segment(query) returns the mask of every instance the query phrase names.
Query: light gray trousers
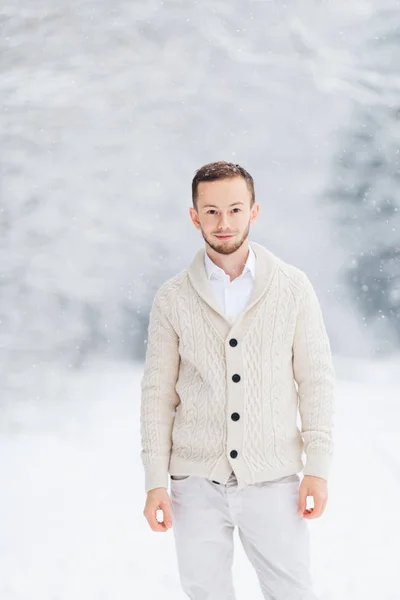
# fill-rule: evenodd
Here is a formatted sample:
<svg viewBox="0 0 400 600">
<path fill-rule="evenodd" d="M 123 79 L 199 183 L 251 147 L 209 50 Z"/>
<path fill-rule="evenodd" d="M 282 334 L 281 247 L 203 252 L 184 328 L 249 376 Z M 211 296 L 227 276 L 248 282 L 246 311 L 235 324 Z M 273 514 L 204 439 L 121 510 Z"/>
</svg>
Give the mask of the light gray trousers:
<svg viewBox="0 0 400 600">
<path fill-rule="evenodd" d="M 193 476 L 171 479 L 171 497 L 173 528 L 179 573 L 182 588 L 190 600 L 235 600 L 232 575 L 234 530 L 236 525 L 244 549 L 256 572 L 264 598 L 270 600 L 318 600 L 313 592 L 310 574 L 309 539 L 308 522 L 297 513 L 300 476 L 295 474 L 272 481 L 249 485 L 239 491 L 236 478 L 233 473 L 226 485 L 215 483 L 203 477 Z"/>
</svg>

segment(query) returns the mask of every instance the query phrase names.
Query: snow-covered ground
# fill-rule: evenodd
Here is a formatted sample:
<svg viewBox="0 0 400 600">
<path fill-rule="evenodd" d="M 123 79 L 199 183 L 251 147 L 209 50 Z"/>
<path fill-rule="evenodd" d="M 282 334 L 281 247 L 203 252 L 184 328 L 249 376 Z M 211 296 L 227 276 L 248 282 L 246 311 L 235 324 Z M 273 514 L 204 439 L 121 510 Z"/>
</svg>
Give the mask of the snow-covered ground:
<svg viewBox="0 0 400 600">
<path fill-rule="evenodd" d="M 145 499 L 143 474 L 140 458 L 139 416 L 141 364 L 116 364 L 98 362 L 79 372 L 48 367 L 44 370 L 37 367 L 10 377 L 8 391 L 0 407 L 0 600 L 156 600 L 184 600 L 179 583 L 172 530 L 164 534 L 151 532 L 142 513 Z M 398 600 L 398 542 L 400 535 L 400 445 L 398 420 L 400 416 L 399 360 L 384 364 L 348 362 L 335 359 L 338 377 L 335 432 L 336 454 L 329 486 L 329 502 L 323 517 L 309 523 L 311 533 L 313 574 L 316 594 L 323 600 Z M 238 600 L 262 600 L 256 577 L 244 554 L 237 535 L 234 565 L 234 577 Z"/>
</svg>

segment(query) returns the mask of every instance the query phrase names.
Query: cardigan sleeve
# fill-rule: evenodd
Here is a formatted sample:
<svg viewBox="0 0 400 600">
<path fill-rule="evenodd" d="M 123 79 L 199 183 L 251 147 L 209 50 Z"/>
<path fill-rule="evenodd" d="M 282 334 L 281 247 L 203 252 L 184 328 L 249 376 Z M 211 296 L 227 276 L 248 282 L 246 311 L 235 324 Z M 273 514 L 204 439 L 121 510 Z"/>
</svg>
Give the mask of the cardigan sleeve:
<svg viewBox="0 0 400 600">
<path fill-rule="evenodd" d="M 168 301 L 161 287 L 154 297 L 149 319 L 147 346 L 144 371 L 141 383 L 141 458 L 145 473 L 145 491 L 160 487 L 168 488 L 168 475 L 169 463 L 172 445 L 172 430 L 176 407 L 179 403 L 179 397 L 175 389 L 178 376 L 180 359 L 179 352 L 179 338 L 168 317 Z"/>
<path fill-rule="evenodd" d="M 302 283 L 293 346 L 293 365 L 294 377 L 298 387 L 299 410 L 302 424 L 301 432 L 306 461 L 303 471 L 305 475 L 311 475 L 328 479 L 333 455 L 333 424 L 335 375 L 328 336 L 326 331 L 320 306 L 314 289 L 306 274 L 302 272 Z"/>
</svg>

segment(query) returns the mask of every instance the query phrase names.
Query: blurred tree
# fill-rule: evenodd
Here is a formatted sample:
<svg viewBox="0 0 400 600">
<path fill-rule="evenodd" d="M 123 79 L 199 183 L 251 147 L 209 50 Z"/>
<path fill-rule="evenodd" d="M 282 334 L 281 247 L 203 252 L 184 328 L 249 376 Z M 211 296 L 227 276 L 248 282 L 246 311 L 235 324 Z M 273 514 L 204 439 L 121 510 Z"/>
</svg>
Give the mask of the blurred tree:
<svg viewBox="0 0 400 600">
<path fill-rule="evenodd" d="M 336 243 L 345 245 L 349 253 L 349 262 L 341 273 L 349 289 L 365 327 L 377 336 L 378 344 L 375 349 L 377 354 L 388 352 L 400 344 L 400 201 L 399 196 L 400 172 L 400 101 L 394 90 L 400 91 L 397 67 L 400 63 L 400 20 L 398 12 L 385 10 L 377 13 L 368 39 L 360 51 L 359 72 L 357 84 L 361 90 L 361 95 L 356 97 L 348 126 L 341 137 L 340 150 L 336 155 L 333 170 L 333 184 L 327 193 L 327 198 L 335 207 L 334 213 L 337 226 L 335 233 Z"/>
</svg>

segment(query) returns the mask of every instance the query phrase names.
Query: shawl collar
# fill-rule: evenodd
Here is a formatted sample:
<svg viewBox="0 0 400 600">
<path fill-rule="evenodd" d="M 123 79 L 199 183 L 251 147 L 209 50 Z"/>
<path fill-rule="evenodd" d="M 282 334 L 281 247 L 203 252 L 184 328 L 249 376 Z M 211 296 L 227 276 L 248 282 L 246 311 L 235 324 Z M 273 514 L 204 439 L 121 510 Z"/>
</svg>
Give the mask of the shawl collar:
<svg viewBox="0 0 400 600">
<path fill-rule="evenodd" d="M 252 293 L 248 303 L 246 307 L 233 325 L 222 312 L 214 297 L 211 285 L 208 279 L 204 263 L 205 248 L 200 249 L 196 254 L 192 262 L 187 269 L 188 276 L 191 284 L 197 293 L 212 310 L 208 314 L 224 340 L 228 333 L 232 333 L 241 324 L 243 319 L 246 319 L 248 312 L 268 289 L 277 270 L 279 258 L 260 244 L 253 242 L 249 242 L 254 251 L 256 258 L 255 276 Z"/>
</svg>

